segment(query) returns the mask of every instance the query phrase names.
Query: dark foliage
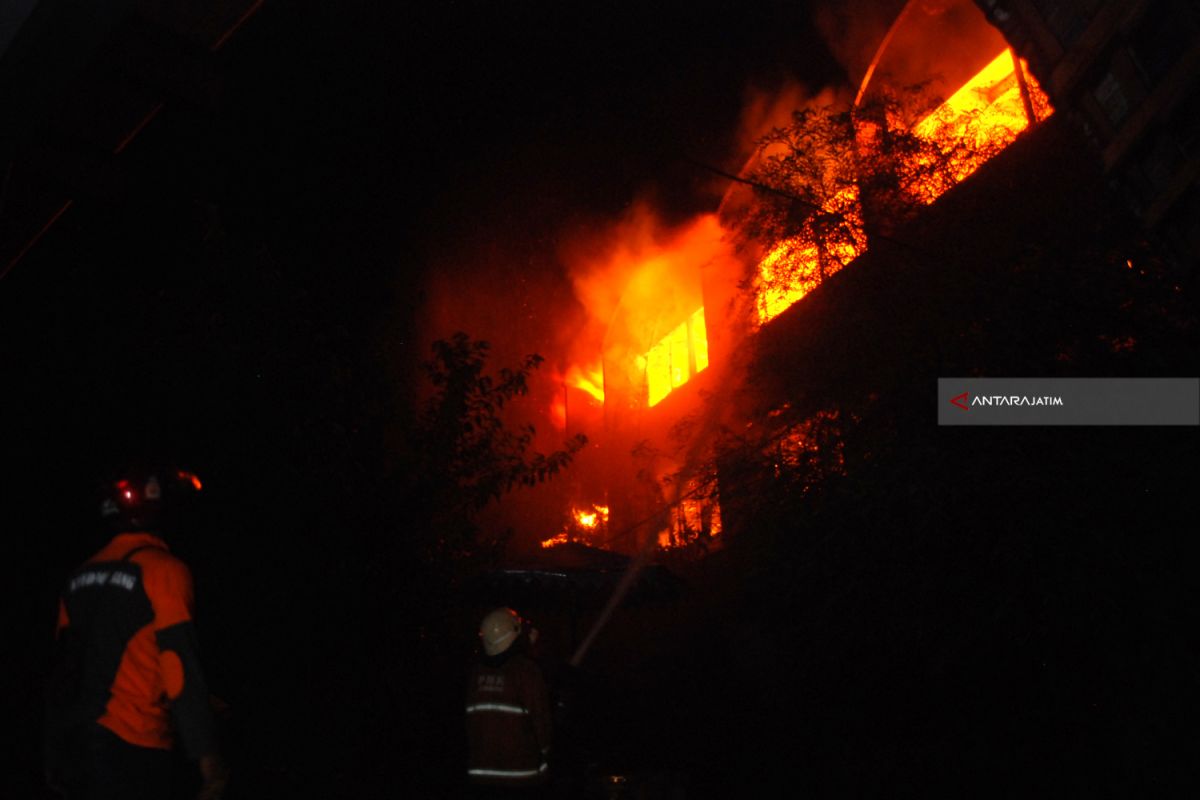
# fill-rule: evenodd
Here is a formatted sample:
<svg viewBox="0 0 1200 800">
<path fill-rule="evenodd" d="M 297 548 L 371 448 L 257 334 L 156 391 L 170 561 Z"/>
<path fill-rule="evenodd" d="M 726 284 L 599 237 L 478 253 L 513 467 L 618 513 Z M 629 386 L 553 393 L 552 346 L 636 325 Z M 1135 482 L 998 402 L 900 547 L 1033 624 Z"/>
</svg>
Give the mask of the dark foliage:
<svg viewBox="0 0 1200 800">
<path fill-rule="evenodd" d="M 486 371 L 489 345 L 460 332 L 449 339 L 433 343 L 433 357 L 424 367 L 435 392 L 423 410 L 413 436 L 413 482 L 408 492 L 428 514 L 425 548 L 436 558 L 460 560 L 480 555 L 481 542 L 473 520 L 478 511 L 511 490 L 544 482 L 563 470 L 587 441 L 582 434 L 571 439 L 565 448 L 548 454 L 530 452 L 536 430 L 531 424 L 513 428 L 503 414 L 511 403 L 528 392 L 528 376 L 543 362 L 539 355 L 528 355 L 517 368 L 502 367 L 493 375 Z M 493 549 L 503 542 L 489 542 Z"/>
</svg>

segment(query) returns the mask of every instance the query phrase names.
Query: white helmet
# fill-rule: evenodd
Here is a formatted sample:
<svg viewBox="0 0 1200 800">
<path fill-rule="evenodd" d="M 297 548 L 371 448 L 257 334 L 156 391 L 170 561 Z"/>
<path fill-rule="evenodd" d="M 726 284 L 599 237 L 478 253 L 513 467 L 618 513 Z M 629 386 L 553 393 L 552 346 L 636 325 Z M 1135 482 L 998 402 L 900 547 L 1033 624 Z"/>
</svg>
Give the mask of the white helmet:
<svg viewBox="0 0 1200 800">
<path fill-rule="evenodd" d="M 523 620 L 515 611 L 509 608 L 499 608 L 490 612 L 483 618 L 479 632 L 485 654 L 489 656 L 494 656 L 507 651 L 517 639 L 522 630 Z"/>
</svg>

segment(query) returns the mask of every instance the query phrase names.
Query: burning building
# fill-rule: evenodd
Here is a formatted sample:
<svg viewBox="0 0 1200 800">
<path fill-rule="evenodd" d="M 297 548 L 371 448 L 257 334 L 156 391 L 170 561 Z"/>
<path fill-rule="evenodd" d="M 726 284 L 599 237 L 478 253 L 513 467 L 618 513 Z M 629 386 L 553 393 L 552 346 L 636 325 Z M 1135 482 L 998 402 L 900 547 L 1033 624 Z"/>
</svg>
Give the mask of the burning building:
<svg viewBox="0 0 1200 800">
<path fill-rule="evenodd" d="M 922 323 L 904 311 L 930 304 L 920 287 L 948 294 L 956 259 L 926 244 L 930 230 L 953 230 L 976 262 L 991 264 L 966 279 L 1022 259 L 1021 242 L 1046 227 L 1079 225 L 1065 209 L 1092 179 L 1058 107 L 1104 110 L 1096 92 L 1079 101 L 1081 75 L 1103 69 L 1102 54 L 1125 60 L 1121 35 L 1162 23 L 1140 3 L 1140 12 L 1108 10 L 1074 20 L 1075 38 L 1054 49 L 1049 32 L 1033 13 L 1009 14 L 1004 4 L 962 2 L 906 4 L 877 43 L 853 100 L 840 108 L 800 110 L 795 128 L 773 130 L 736 178 L 716 212 L 658 236 L 654 247 L 643 250 L 608 318 L 592 404 L 567 404 L 568 430 L 575 407 L 589 415 L 607 456 L 590 471 L 591 492 L 574 504 L 572 522 L 546 544 L 575 540 L 632 553 L 646 547 L 712 549 L 740 528 L 740 509 L 755 492 L 756 481 L 780 479 L 785 473 L 834 474 L 846 468 L 838 432 L 853 416 L 829 401 L 824 386 L 849 386 L 869 403 L 875 396 L 861 375 L 894 371 L 935 334 L 914 332 Z M 1194 19 L 1180 7 L 1174 11 L 1193 44 L 1173 46 L 1175 62 L 1153 67 L 1162 88 L 1146 90 L 1145 105 L 1127 109 L 1127 122 L 1090 123 L 1101 138 L 1108 175 L 1134 151 L 1158 147 L 1143 133 L 1130 140 L 1129 126 L 1145 131 L 1153 121 L 1177 139 L 1186 130 L 1183 98 L 1194 81 Z M 1190 164 L 1144 199 L 1151 224 L 1186 209 L 1196 170 Z M 747 234 L 747 209 L 762 201 L 763 195 L 778 197 L 789 222 L 766 237 Z M 722 458 L 723 446 L 732 440 L 762 456 L 753 476 Z M 1030 199 L 1023 176 L 1054 172 L 1059 166 L 1071 171 Z M 860 341 L 846 334 L 853 327 L 883 330 L 882 340 Z M 885 169 L 872 175 L 872 158 L 891 145 Z M 876 201 L 884 171 L 893 205 Z M 583 524 L 602 506 L 604 526 Z M 953 314 L 941 309 L 927 309 L 944 324 Z M 1049 170 L 1047 158 L 1063 162 Z"/>
<path fill-rule="evenodd" d="M 591 470 L 592 496 L 572 507 L 570 523 L 543 545 L 576 540 L 630 552 L 646 547 L 719 546 L 727 525 L 721 497 L 731 491 L 716 460 L 716 442 L 723 433 L 758 425 L 773 429 L 763 443 L 782 464 L 813 457 L 822 449 L 817 432 L 834 420 L 819 412 L 797 423 L 786 396 L 775 397 L 763 408 L 745 409 L 726 390 L 741 383 L 756 358 L 749 343 L 766 334 L 797 303 L 846 266 L 849 270 L 871 247 L 872 232 L 859 203 L 859 173 L 854 172 L 853 156 L 866 146 L 862 135 L 871 122 L 853 116 L 891 86 L 925 83 L 916 107 L 889 125 L 900 125 L 934 147 L 949 145 L 956 155 L 949 178 L 912 185 L 920 204 L 933 204 L 1026 130 L 1052 114 L 1050 103 L 1022 61 L 973 5 L 961 1 L 932 16 L 905 8 L 881 43 L 846 118 L 855 126 L 845 139 L 846 157 L 829 159 L 826 169 L 847 168 L 829 179 L 825 194 L 810 194 L 811 218 L 835 216 L 846 233 L 830 244 L 828 233 L 808 223 L 767 246 L 738 238 L 738 215 L 729 211 L 747 199 L 727 196 L 720 210 L 660 236 L 630 278 L 608 323 L 602 348 L 602 391 L 588 392 L 592 402 L 569 401 L 573 390 L 564 390 L 567 429 L 578 414 L 596 416 L 592 403 L 602 398 L 602 446 L 607 454 L 601 466 Z M 937 59 L 928 46 L 939 37 L 953 38 L 956 45 Z M 741 174 L 749 177 L 771 153 L 768 148 L 752 157 Z M 593 522 L 600 507 L 605 510 L 603 528 Z M 743 185 L 733 184 L 730 195 L 749 192 Z M 569 382 L 585 388 L 597 380 Z"/>
</svg>

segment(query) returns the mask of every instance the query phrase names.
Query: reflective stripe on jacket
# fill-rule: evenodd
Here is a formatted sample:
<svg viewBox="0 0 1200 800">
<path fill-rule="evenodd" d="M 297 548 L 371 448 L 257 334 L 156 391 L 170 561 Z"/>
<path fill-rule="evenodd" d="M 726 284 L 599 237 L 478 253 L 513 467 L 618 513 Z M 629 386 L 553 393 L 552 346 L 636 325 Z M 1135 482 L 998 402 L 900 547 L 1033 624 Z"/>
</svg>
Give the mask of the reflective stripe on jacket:
<svg viewBox="0 0 1200 800">
<path fill-rule="evenodd" d="M 475 668 L 469 682 L 465 709 L 469 751 L 468 776 L 472 782 L 497 785 L 524 785 L 544 782 L 548 773 L 547 759 L 551 741 L 550 707 L 548 693 L 540 670 L 534 662 L 522 654 L 515 653 L 506 658 L 487 659 Z"/>
</svg>

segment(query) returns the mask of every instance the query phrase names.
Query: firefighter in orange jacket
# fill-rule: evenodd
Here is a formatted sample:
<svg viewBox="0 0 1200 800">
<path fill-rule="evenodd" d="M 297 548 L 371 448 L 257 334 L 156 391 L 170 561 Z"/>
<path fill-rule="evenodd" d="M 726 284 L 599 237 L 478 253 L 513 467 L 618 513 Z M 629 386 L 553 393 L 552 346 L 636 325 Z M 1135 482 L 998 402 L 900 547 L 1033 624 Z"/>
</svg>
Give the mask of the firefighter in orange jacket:
<svg viewBox="0 0 1200 800">
<path fill-rule="evenodd" d="M 527 653 L 531 635 L 537 635 L 514 610 L 500 607 L 484 617 L 479 633 L 484 654 L 470 677 L 467 691 L 466 712 L 469 752 L 468 779 L 480 795 L 495 789 L 500 796 L 523 791 L 537 793 L 547 784 L 548 760 L 551 742 L 551 710 L 548 692 L 540 669 Z"/>
<path fill-rule="evenodd" d="M 49 785 L 69 798 L 161 800 L 170 792 L 170 751 L 178 738 L 186 754 L 198 762 L 202 783 L 199 798 L 210 800 L 221 798 L 228 774 L 217 750 L 207 688 L 200 667 L 193 619 L 193 587 L 189 568 L 171 553 L 159 530 L 167 502 L 183 491 L 199 491 L 200 480 L 186 471 L 136 471 L 110 485 L 101 512 L 118 531 L 111 541 L 70 576 L 61 597 L 57 630 L 58 655 L 49 686 L 46 731 L 46 772 Z"/>
</svg>

